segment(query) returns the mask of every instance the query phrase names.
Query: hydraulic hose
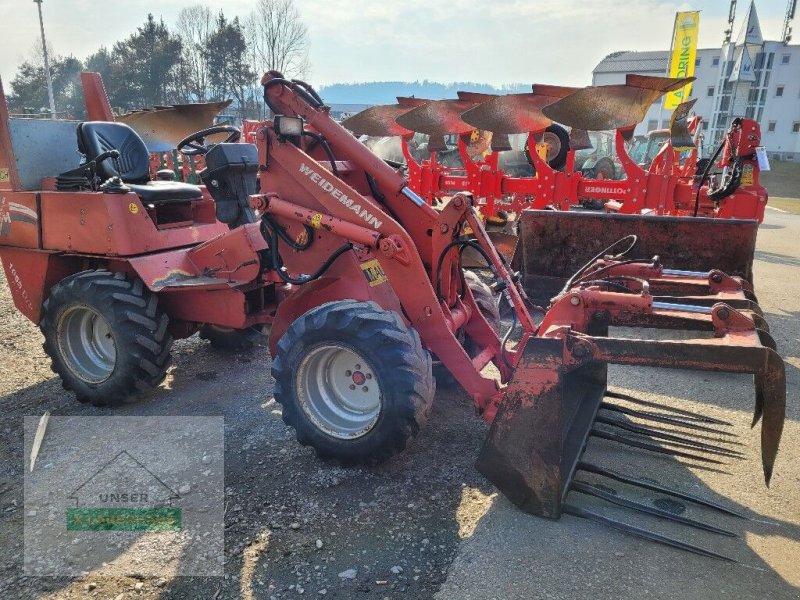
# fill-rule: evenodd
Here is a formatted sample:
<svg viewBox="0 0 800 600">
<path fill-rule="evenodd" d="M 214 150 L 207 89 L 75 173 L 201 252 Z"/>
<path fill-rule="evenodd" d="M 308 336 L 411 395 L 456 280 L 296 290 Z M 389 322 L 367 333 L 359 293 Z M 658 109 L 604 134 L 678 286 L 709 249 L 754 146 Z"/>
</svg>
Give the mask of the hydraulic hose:
<svg viewBox="0 0 800 600">
<path fill-rule="evenodd" d="M 303 130 L 303 135 L 311 138 L 318 142 L 323 149 L 330 163 L 332 172 L 335 176 L 340 177 L 336 163 L 335 157 L 329 144 L 326 138 L 317 132 Z"/>
<path fill-rule="evenodd" d="M 341 255 L 353 249 L 353 244 L 348 242 L 332 253 L 313 274 L 300 276 L 296 278 L 290 276 L 283 265 L 283 262 L 278 249 L 279 237 L 275 224 L 268 219 L 264 219 L 262 223 L 266 228 L 269 234 L 270 252 L 270 256 L 273 268 L 281 279 L 286 283 L 297 285 L 303 285 L 321 277 Z"/>
<path fill-rule="evenodd" d="M 602 258 L 615 248 L 630 239 L 630 243 L 625 250 L 614 255 L 610 258 L 615 259 L 622 257 L 632 250 L 638 241 L 638 237 L 634 234 L 630 234 L 616 241 L 592 258 L 570 277 L 567 281 L 559 294 L 559 296 L 567 292 L 574 284 L 598 259 Z"/>
<path fill-rule="evenodd" d="M 726 140 L 723 140 L 719 145 L 705 167 L 698 183 L 695 199 L 695 204 L 693 214 L 694 218 L 698 215 L 702 185 L 707 178 L 714 163 L 725 146 Z"/>
</svg>

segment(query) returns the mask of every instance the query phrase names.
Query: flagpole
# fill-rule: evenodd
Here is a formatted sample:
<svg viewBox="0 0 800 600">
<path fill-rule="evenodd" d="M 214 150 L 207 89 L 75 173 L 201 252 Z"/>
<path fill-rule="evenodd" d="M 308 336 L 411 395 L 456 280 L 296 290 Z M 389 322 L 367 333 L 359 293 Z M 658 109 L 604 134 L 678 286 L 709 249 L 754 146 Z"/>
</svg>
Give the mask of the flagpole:
<svg viewBox="0 0 800 600">
<path fill-rule="evenodd" d="M 678 16 L 679 12 L 676 12 L 673 22 L 673 26 L 670 49 L 668 53 L 668 58 L 665 76 L 668 77 L 670 76 L 672 57 L 674 49 L 675 34 L 676 32 Z M 663 109 L 664 102 L 666 101 L 666 95 L 661 98 L 659 106 L 658 123 L 656 130 L 661 128 Z"/>
</svg>

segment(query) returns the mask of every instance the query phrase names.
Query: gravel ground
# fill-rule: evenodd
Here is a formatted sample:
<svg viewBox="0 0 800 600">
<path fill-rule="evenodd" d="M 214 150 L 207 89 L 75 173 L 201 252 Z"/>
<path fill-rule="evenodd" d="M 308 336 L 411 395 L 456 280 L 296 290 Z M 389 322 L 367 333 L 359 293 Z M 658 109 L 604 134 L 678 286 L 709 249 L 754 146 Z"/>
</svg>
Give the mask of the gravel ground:
<svg viewBox="0 0 800 600">
<path fill-rule="evenodd" d="M 797 317 L 800 277 L 787 277 L 800 269 L 796 241 L 800 228 L 800 217 L 770 214 L 760 237 L 757 271 L 759 294 L 788 365 L 790 414 L 772 488 L 766 491 L 759 477 L 755 436 L 746 427 L 752 395 L 746 378 L 725 378 L 705 373 L 656 378 L 640 369 L 614 370 L 614 383 L 622 389 L 701 408 L 734 419 L 753 460 L 730 465 L 734 478 L 691 469 L 672 459 L 643 463 L 632 452 L 592 443 L 591 457 L 604 456 L 610 466 L 658 470 L 655 476 L 738 505 L 758 520 L 735 523 L 709 516 L 742 535 L 741 539 L 719 541 L 693 532 L 683 537 L 737 557 L 744 566 L 700 558 L 613 532 L 604 527 L 569 517 L 553 522 L 529 517 L 510 507 L 472 467 L 486 429 L 461 391 L 439 390 L 429 424 L 408 451 L 378 469 L 343 468 L 318 460 L 312 451 L 298 445 L 270 394 L 269 358 L 262 352 L 220 355 L 196 337 L 175 344 L 173 366 L 163 387 L 146 399 L 114 411 L 79 405 L 51 374 L 38 329 L 14 311 L 5 283 L 0 283 L 0 357 L 2 361 L 0 431 L 0 597 L 5 598 L 247 598 L 411 598 L 415 599 L 532 598 L 752 597 L 798 598 L 798 572 L 791 559 L 800 553 L 800 503 L 798 496 L 798 409 L 794 404 L 800 367 Z M 102 576 L 99 568 L 79 578 L 27 578 L 22 575 L 23 473 L 22 417 L 40 415 L 47 409 L 55 415 L 204 415 L 225 417 L 225 578 L 173 577 L 166 569 L 161 577 Z"/>
</svg>

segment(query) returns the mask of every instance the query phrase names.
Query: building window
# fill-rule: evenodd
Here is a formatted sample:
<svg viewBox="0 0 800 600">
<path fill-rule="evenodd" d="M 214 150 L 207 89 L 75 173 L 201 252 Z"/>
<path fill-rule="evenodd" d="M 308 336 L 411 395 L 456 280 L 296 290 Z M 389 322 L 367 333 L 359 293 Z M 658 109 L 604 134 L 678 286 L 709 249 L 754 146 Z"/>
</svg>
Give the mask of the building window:
<svg viewBox="0 0 800 600">
<path fill-rule="evenodd" d="M 699 67 L 701 63 L 701 58 L 699 57 L 697 57 L 695 63 L 695 67 Z"/>
<path fill-rule="evenodd" d="M 781 64 L 789 64 L 790 60 L 790 54 L 783 54 L 782 57 Z"/>
<path fill-rule="evenodd" d="M 768 132 L 775 132 L 776 128 L 776 121 L 770 121 L 768 124 Z"/>
<path fill-rule="evenodd" d="M 720 57 L 718 56 L 714 56 L 712 59 L 712 66 L 718 66 L 720 61 Z"/>
<path fill-rule="evenodd" d="M 702 120 L 702 129 L 703 131 L 707 131 L 709 127 L 709 125 L 708 121 L 704 120 L 703 122 Z"/>
<path fill-rule="evenodd" d="M 797 133 L 800 132 L 800 122 L 794 122 L 792 126 L 792 131 L 793 133 Z"/>
<path fill-rule="evenodd" d="M 652 119 L 648 121 L 648 131 L 652 131 L 657 129 L 658 127 L 658 120 L 654 119 Z"/>
<path fill-rule="evenodd" d="M 709 86 L 707 89 L 707 96 L 709 97 L 713 97 L 715 92 L 715 87 L 713 86 Z"/>
<path fill-rule="evenodd" d="M 784 92 L 784 86 L 780 85 L 776 87 L 776 97 L 782 97 Z"/>
<path fill-rule="evenodd" d="M 772 68 L 775 54 L 774 52 L 770 52 L 768 56 L 767 66 L 768 70 Z"/>
</svg>

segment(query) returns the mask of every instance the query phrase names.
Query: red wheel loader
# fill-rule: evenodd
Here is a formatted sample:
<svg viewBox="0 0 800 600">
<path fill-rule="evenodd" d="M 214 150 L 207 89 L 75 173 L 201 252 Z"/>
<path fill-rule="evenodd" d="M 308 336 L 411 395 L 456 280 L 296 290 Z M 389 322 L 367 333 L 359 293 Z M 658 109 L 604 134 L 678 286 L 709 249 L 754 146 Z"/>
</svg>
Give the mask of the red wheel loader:
<svg viewBox="0 0 800 600">
<path fill-rule="evenodd" d="M 115 356 L 113 367 L 81 374 L 84 386 L 99 395 L 109 379 L 120 388 L 151 384 L 159 375 L 167 335 L 187 335 L 201 322 L 235 327 L 268 322 L 275 397 L 300 443 L 313 446 L 321 456 L 349 463 L 375 464 L 402 450 L 424 424 L 434 397 L 433 358 L 459 382 L 490 427 L 477 467 L 523 510 L 554 519 L 566 512 L 593 519 L 598 516 L 573 502 L 570 492 L 599 494 L 603 490 L 575 480 L 576 473 L 588 471 L 654 488 L 655 484 L 603 469 L 582 457 L 589 436 L 599 436 L 646 451 L 717 463 L 738 453 L 723 442 L 707 442 L 696 432 L 713 428 L 711 418 L 665 406 L 642 408 L 642 400 L 607 393 L 607 363 L 754 374 L 756 398 L 754 423 L 760 420 L 764 480 L 771 478 L 786 409 L 784 368 L 747 282 L 714 270 L 701 273 L 669 270 L 656 259 L 627 259 L 635 235 L 609 248 L 571 276 L 538 325 L 531 316 L 523 287 L 489 240 L 471 195 L 458 194 L 438 211 L 426 204 L 394 169 L 379 159 L 329 116 L 328 109 L 309 85 L 271 71 L 263 77 L 264 99 L 276 117 L 258 127 L 254 143 L 203 144 L 201 131 L 181 146 L 205 154 L 204 190 L 144 190 L 153 183 L 124 181 L 131 156 L 105 123 L 80 125 L 81 134 L 97 133 L 107 146 L 96 156 L 83 139 L 86 161 L 79 170 L 95 189 L 27 191 L 10 147 L 17 140 L 4 113 L 1 140 L 9 176 L 2 189 L 4 206 L 12 206 L 0 251 L 17 305 L 29 318 L 42 324 L 53 360 L 79 360 L 105 366 L 104 357 Z M 615 324 L 639 329 L 695 329 L 697 339 L 618 339 L 608 334 Z M 460 258 L 468 247 L 485 259 L 490 283 L 464 273 Z M 484 301 L 502 294 L 513 308 L 513 328 L 500 333 L 494 303 Z M 724 506 L 671 489 L 671 494 L 726 511 Z M 116 379 L 117 370 L 130 367 L 141 378 Z M 702 548 L 663 537 L 658 539 L 713 556 Z M 61 186 L 78 178 L 73 170 L 56 178 Z M 37 173 L 44 176 L 59 165 L 50 162 Z M 628 528 L 633 534 L 654 537 L 648 530 Z M 670 423 L 673 434 L 652 423 Z M 686 525 L 697 522 L 672 516 Z"/>
</svg>

